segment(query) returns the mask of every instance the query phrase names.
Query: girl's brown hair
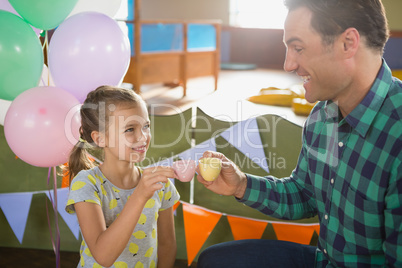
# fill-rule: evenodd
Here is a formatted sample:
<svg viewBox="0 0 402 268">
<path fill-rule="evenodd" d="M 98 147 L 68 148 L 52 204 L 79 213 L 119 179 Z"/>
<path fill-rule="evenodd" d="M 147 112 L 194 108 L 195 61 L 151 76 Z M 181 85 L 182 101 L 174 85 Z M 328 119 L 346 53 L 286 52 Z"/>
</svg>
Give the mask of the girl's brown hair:
<svg viewBox="0 0 402 268">
<path fill-rule="evenodd" d="M 94 162 L 88 157 L 88 150 L 93 151 L 97 149 L 100 149 L 93 140 L 91 135 L 93 131 L 106 133 L 109 122 L 108 119 L 112 111 L 114 111 L 117 106 L 126 105 L 131 105 L 136 106 L 140 103 L 144 103 L 141 97 L 131 90 L 107 85 L 103 85 L 94 90 L 89 93 L 80 110 L 81 121 L 80 134 L 80 140 L 72 150 L 69 157 L 68 165 L 64 168 L 68 174 L 70 183 L 80 170 L 87 170 L 95 166 Z"/>
</svg>

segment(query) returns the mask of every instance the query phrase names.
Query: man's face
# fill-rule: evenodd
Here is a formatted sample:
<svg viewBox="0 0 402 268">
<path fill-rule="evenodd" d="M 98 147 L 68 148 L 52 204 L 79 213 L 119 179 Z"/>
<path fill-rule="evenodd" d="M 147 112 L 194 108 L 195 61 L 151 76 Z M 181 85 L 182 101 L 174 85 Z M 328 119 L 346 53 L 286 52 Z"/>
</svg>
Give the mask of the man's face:
<svg viewBox="0 0 402 268">
<path fill-rule="evenodd" d="M 318 100 L 332 100 L 336 101 L 349 82 L 348 75 L 340 54 L 341 44 L 337 38 L 333 44 L 329 45 L 324 44 L 320 35 L 312 28 L 311 24 L 312 12 L 303 6 L 290 12 L 289 13 L 285 23 L 284 42 L 287 47 L 286 59 L 284 65 L 284 69 L 289 72 L 294 72 L 303 79 L 305 91 L 305 98 L 310 102 L 314 102 Z"/>
</svg>

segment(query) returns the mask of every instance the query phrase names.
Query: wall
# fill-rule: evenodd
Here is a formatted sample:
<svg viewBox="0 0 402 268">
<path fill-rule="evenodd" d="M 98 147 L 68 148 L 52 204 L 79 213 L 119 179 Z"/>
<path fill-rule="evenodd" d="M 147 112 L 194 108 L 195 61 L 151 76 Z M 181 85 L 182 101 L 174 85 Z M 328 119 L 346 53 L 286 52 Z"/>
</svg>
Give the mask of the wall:
<svg viewBox="0 0 402 268">
<path fill-rule="evenodd" d="M 220 19 L 224 25 L 229 25 L 229 0 L 168 0 L 170 1 L 162 0 L 143 0 L 141 3 L 141 18 L 145 20 L 150 19 Z"/>
<path fill-rule="evenodd" d="M 282 69 L 283 64 L 285 57 L 285 47 L 282 42 L 282 31 L 280 30 L 237 28 L 229 26 L 229 20 L 230 0 L 172 0 L 168 1 L 164 0 L 143 0 L 141 9 L 142 13 L 142 19 L 220 19 L 224 26 L 222 30 L 221 51 L 221 62 L 251 63 L 256 64 L 260 68 Z M 398 43 L 402 35 L 402 18 L 399 13 L 402 9 L 402 0 L 383 0 L 393 38 L 398 37 Z M 398 49 L 399 43 L 387 45 L 385 57 L 394 68 L 398 69 L 402 67 L 402 58 Z M 395 51 L 398 52 L 396 56 Z"/>
<path fill-rule="evenodd" d="M 227 47 L 223 47 L 223 41 L 221 47 L 223 56 L 225 50 L 229 50 L 229 57 L 228 62 L 237 63 L 249 63 L 256 64 L 259 68 L 282 69 L 286 53 L 286 49 L 283 43 L 283 30 L 275 29 L 252 29 L 246 28 L 224 27 L 221 32 L 228 32 L 230 37 L 229 44 Z M 221 58 L 222 62 L 225 59 Z"/>
<path fill-rule="evenodd" d="M 385 7 L 389 25 L 390 29 L 394 31 L 402 31 L 402 19 L 401 15 L 402 7 L 402 1 L 400 0 L 382 0 L 383 3 Z"/>
<path fill-rule="evenodd" d="M 172 0 L 168 1 L 164 0 L 142 0 L 142 18 L 145 19 L 221 19 L 224 25 L 229 25 L 229 4 L 230 0 Z M 391 30 L 402 31 L 402 18 L 400 15 L 402 8 L 402 0 L 382 0 L 386 10 Z"/>
</svg>

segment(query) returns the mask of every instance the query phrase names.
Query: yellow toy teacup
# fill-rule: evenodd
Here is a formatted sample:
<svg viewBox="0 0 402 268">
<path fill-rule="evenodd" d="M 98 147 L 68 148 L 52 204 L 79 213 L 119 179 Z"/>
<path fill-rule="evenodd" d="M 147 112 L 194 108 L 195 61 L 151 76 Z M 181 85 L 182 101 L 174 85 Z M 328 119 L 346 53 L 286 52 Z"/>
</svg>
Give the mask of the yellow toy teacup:
<svg viewBox="0 0 402 268">
<path fill-rule="evenodd" d="M 199 160 L 199 169 L 202 177 L 207 181 L 214 181 L 219 175 L 221 170 L 222 164 L 221 160 L 217 158 L 203 158 Z"/>
</svg>

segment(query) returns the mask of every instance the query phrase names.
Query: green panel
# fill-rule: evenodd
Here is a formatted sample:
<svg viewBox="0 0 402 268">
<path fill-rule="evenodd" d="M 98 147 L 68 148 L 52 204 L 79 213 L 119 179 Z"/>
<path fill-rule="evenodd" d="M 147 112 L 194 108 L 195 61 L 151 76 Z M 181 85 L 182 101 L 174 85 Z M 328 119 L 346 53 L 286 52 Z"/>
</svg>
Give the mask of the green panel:
<svg viewBox="0 0 402 268">
<path fill-rule="evenodd" d="M 186 243 L 185 236 L 184 224 L 183 213 L 183 208 L 181 204 L 176 210 L 175 225 L 176 240 L 177 246 L 177 251 L 176 258 L 184 260 L 187 259 Z"/>
<path fill-rule="evenodd" d="M 260 133 L 261 140 L 264 147 L 265 156 L 269 166 L 270 174 L 279 177 L 289 176 L 296 165 L 301 146 L 302 128 L 281 117 L 274 115 L 262 115 L 256 118 Z M 197 119 L 194 137 L 197 145 L 213 137 L 217 137 L 216 139 L 217 151 L 224 153 L 227 157 L 233 161 L 245 172 L 263 176 L 267 175 L 265 171 L 246 157 L 238 150 L 225 140 L 217 136 L 224 131 L 238 123 L 239 122 L 228 122 L 215 119 L 211 117 L 198 108 L 197 111 Z"/>
<path fill-rule="evenodd" d="M 238 122 L 230 122 L 218 120 L 211 117 L 202 111 L 201 109 L 197 108 L 196 124 L 196 128 L 194 130 L 194 135 L 195 143 L 198 144 L 217 136 L 222 132 L 236 124 Z"/>
<path fill-rule="evenodd" d="M 32 166 L 17 158 L 8 145 L 4 133 L 4 127 L 0 125 L 0 175 L 0 181 L 1 185 L 0 189 L 0 193 L 22 192 L 43 190 L 47 189 L 47 182 L 48 168 L 43 168 Z"/>
<path fill-rule="evenodd" d="M 300 152 L 302 128 L 278 116 L 272 115 L 262 115 L 257 118 L 257 123 L 260 131 L 260 135 L 264 150 L 265 156 L 269 166 L 270 175 L 281 177 L 289 175 L 296 165 L 298 156 Z M 199 109 L 197 109 L 197 119 L 195 133 L 196 145 L 214 137 L 218 152 L 222 153 L 231 160 L 244 172 L 262 176 L 268 175 L 267 172 L 223 138 L 218 135 L 239 122 L 228 122 L 214 119 Z M 246 206 L 236 201 L 233 197 L 221 196 L 211 192 L 195 179 L 194 188 L 194 203 L 209 209 L 218 211 L 232 215 L 244 216 L 245 217 L 275 221 L 276 219 L 267 216 L 256 210 Z M 189 202 L 190 190 L 190 184 L 177 181 L 176 185 L 181 195 L 183 201 Z M 297 222 L 314 222 L 314 220 L 306 219 Z"/>
<path fill-rule="evenodd" d="M 277 177 L 285 177 L 290 175 L 292 171 L 296 166 L 298 157 L 301 149 L 302 133 L 302 128 L 281 117 L 273 115 L 263 115 L 258 117 L 257 118 L 257 123 L 259 128 L 261 140 L 264 145 L 265 156 L 266 156 L 269 168 L 270 174 Z"/>
</svg>

